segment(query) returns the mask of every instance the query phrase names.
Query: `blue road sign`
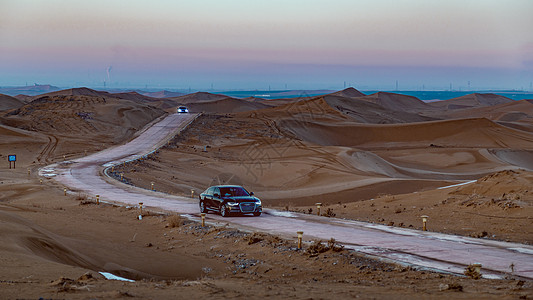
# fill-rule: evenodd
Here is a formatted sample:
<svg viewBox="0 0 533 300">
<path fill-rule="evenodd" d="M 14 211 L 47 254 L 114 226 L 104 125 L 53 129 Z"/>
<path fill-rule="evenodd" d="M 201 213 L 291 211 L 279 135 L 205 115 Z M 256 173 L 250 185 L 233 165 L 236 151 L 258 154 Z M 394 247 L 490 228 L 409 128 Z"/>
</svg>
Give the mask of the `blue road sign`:
<svg viewBox="0 0 533 300">
<path fill-rule="evenodd" d="M 16 155 L 8 155 L 8 161 L 11 162 L 15 162 L 16 160 Z"/>
</svg>

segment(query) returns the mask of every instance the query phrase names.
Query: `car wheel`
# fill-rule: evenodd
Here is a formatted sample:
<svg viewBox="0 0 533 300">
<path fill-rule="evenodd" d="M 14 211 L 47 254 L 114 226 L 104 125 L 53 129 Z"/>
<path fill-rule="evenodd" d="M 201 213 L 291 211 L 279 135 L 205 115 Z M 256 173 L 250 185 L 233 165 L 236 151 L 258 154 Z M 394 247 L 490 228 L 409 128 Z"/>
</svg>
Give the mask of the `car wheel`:
<svg viewBox="0 0 533 300">
<path fill-rule="evenodd" d="M 205 203 L 204 201 L 200 201 L 200 205 L 199 203 L 200 208 L 200 212 L 203 213 L 207 213 L 207 209 L 206 208 Z"/>
<path fill-rule="evenodd" d="M 226 217 L 229 216 L 229 211 L 228 213 L 227 207 L 224 203 L 220 208 L 220 213 L 222 217 Z"/>
<path fill-rule="evenodd" d="M 254 212 L 253 215 L 257 217 L 261 215 L 261 212 Z"/>
</svg>

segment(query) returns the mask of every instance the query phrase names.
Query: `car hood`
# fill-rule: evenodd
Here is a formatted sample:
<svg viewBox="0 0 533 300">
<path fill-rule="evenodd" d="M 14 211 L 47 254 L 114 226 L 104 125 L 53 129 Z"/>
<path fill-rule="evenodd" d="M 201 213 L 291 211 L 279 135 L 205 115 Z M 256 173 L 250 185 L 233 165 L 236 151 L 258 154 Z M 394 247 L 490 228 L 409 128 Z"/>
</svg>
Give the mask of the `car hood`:
<svg viewBox="0 0 533 300">
<path fill-rule="evenodd" d="M 240 196 L 238 197 L 225 197 L 222 199 L 229 201 L 238 202 L 236 203 L 247 202 L 255 202 L 260 200 L 256 197 L 250 196 Z"/>
</svg>

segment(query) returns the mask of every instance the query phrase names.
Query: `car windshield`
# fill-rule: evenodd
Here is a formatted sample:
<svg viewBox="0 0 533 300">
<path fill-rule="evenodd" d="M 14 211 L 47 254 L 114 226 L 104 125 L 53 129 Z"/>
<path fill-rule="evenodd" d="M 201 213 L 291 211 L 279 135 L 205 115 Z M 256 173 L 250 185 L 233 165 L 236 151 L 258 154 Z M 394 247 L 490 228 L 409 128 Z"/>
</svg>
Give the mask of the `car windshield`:
<svg viewBox="0 0 533 300">
<path fill-rule="evenodd" d="M 234 197 L 245 196 L 249 196 L 248 192 L 244 189 L 241 187 L 222 187 L 221 189 L 220 187 L 221 196 L 224 197 Z"/>
</svg>

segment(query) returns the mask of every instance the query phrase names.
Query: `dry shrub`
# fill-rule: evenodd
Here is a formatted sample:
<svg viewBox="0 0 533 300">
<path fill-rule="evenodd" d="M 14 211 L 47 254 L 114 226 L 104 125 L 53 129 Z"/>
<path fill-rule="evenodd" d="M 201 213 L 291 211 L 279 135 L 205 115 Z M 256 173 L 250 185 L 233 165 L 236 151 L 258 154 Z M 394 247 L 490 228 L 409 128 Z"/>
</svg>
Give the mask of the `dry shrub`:
<svg viewBox="0 0 533 300">
<path fill-rule="evenodd" d="M 168 218 L 168 226 L 172 228 L 178 227 L 184 224 L 184 220 L 181 216 L 176 214 L 177 215 L 173 215 Z"/>
<path fill-rule="evenodd" d="M 328 247 L 323 244 L 322 245 L 322 241 L 315 240 L 309 247 L 306 251 L 310 254 L 318 254 L 323 253 L 329 250 Z"/>
<path fill-rule="evenodd" d="M 331 238 L 329 242 L 328 240 L 328 248 L 334 252 L 342 252 L 340 251 L 344 250 L 344 246 L 342 245 L 337 244 L 334 238 Z"/>
<path fill-rule="evenodd" d="M 264 236 L 260 234 L 256 233 L 252 234 L 254 235 L 249 236 L 248 241 L 248 243 L 249 245 L 254 244 L 260 242 L 264 240 Z"/>
<path fill-rule="evenodd" d="M 323 215 L 323 216 L 330 217 L 335 217 L 336 215 L 333 211 L 333 209 L 329 208 L 328 207 L 326 211 Z"/>
<path fill-rule="evenodd" d="M 80 201 L 79 205 L 84 205 L 93 204 L 93 203 L 90 199 L 89 200 L 87 195 L 80 193 L 78 193 L 77 197 L 76 195 L 76 200 Z"/>
<path fill-rule="evenodd" d="M 482 277 L 480 272 L 477 272 L 475 267 L 472 264 L 467 266 L 464 272 L 465 275 L 474 279 L 479 279 Z"/>
<path fill-rule="evenodd" d="M 332 238 L 326 243 L 328 244 L 323 244 L 322 241 L 315 240 L 311 246 L 306 251 L 310 254 L 318 254 L 326 252 L 332 250 L 330 251 L 336 252 L 340 252 L 344 250 L 344 246 L 340 245 L 337 244 L 334 238 Z"/>
</svg>

